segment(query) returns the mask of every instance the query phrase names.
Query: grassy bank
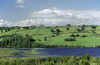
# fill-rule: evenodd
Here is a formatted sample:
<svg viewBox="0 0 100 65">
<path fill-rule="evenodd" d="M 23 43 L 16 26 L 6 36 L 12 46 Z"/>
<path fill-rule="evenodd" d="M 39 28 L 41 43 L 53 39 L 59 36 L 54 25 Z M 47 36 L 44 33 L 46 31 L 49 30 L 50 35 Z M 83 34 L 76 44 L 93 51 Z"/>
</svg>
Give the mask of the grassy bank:
<svg viewBox="0 0 100 65">
<path fill-rule="evenodd" d="M 89 54 L 86 54 L 86 56 L 73 56 L 59 57 L 49 57 L 36 59 L 32 58 L 17 58 L 19 57 L 15 58 L 10 58 L 4 57 L 0 58 L 0 64 L 3 65 L 92 65 L 90 64 L 94 65 L 92 64 L 97 65 L 98 64 L 99 65 L 100 63 L 100 62 L 99 58 L 95 57 L 90 57 Z"/>
</svg>

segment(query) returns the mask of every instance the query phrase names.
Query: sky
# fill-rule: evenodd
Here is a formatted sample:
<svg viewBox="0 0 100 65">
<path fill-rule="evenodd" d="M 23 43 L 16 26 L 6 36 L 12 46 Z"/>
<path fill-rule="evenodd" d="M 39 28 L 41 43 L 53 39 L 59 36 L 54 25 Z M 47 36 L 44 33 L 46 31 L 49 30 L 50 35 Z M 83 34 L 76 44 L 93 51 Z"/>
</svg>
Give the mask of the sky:
<svg viewBox="0 0 100 65">
<path fill-rule="evenodd" d="M 60 26 L 64 25 L 65 26 L 67 24 L 76 25 L 80 24 L 80 25 L 84 24 L 89 25 L 100 25 L 100 0 L 0 0 L 0 27 L 3 26 L 9 26 L 7 27 L 14 26 L 34 26 L 32 25 L 40 26 L 38 25 L 43 24 L 45 26 L 55 26 L 60 25 Z"/>
</svg>

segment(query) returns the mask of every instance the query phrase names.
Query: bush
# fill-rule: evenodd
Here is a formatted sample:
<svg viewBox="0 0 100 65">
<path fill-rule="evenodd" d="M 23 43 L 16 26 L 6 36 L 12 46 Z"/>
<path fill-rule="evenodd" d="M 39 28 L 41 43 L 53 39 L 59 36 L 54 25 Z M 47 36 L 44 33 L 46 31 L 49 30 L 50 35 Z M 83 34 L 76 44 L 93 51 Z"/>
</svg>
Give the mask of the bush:
<svg viewBox="0 0 100 65">
<path fill-rule="evenodd" d="M 76 37 L 79 37 L 79 34 L 77 34 Z"/>
<path fill-rule="evenodd" d="M 73 34 L 71 35 L 69 36 L 71 37 L 75 37 L 75 35 Z"/>
<path fill-rule="evenodd" d="M 19 28 L 18 28 L 16 29 L 21 29 Z"/>
<path fill-rule="evenodd" d="M 57 33 L 56 32 L 56 36 L 61 34 Z"/>
<path fill-rule="evenodd" d="M 80 37 L 87 37 L 87 35 L 83 35 Z"/>
<path fill-rule="evenodd" d="M 63 40 L 65 41 L 76 41 L 75 38 L 67 38 L 65 39 Z"/>
<path fill-rule="evenodd" d="M 58 32 L 60 32 L 60 30 L 58 29 L 55 30 Z"/>
<path fill-rule="evenodd" d="M 55 37 L 55 35 L 50 36 L 53 37 Z"/>
<path fill-rule="evenodd" d="M 69 30 L 69 28 L 66 28 L 66 30 Z"/>
<path fill-rule="evenodd" d="M 52 29 L 49 31 L 54 32 L 56 32 Z"/>
</svg>

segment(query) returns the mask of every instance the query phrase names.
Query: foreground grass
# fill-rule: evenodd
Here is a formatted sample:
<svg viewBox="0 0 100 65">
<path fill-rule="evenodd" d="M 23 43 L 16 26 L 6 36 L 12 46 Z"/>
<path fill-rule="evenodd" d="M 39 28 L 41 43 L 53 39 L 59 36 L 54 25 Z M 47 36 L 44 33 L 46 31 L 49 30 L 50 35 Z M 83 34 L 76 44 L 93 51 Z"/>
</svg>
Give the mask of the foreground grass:
<svg viewBox="0 0 100 65">
<path fill-rule="evenodd" d="M 22 58 L 16 57 L 18 58 L 13 58 L 1 57 L 0 60 L 0 64 L 3 65 L 92 65 L 90 64 L 95 65 L 100 65 L 100 61 L 99 58 L 95 57 L 90 57 L 88 53 L 86 56 L 73 56 L 59 57 L 48 57 L 35 59 L 33 58 Z"/>
</svg>

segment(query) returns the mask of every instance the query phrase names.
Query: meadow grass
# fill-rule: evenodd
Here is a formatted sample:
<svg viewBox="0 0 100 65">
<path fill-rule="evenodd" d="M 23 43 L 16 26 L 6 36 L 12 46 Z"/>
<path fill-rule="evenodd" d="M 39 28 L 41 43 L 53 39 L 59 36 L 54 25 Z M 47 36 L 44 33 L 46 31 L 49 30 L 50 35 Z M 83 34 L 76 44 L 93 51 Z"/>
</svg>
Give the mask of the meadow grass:
<svg viewBox="0 0 100 65">
<path fill-rule="evenodd" d="M 85 26 L 84 31 L 88 31 L 88 33 L 83 32 L 82 34 L 82 32 L 78 32 L 77 29 L 77 28 L 81 29 L 81 27 L 80 27 L 73 26 L 68 29 L 70 30 L 66 30 L 66 27 L 62 28 L 64 27 L 56 28 L 55 28 L 52 30 L 56 31 L 56 29 L 60 29 L 60 31 L 63 31 L 59 33 L 61 34 L 57 36 L 54 34 L 52 34 L 51 30 L 50 32 L 51 29 L 29 29 L 27 30 L 22 28 L 20 29 L 15 29 L 7 32 L 1 33 L 0 32 L 0 36 L 4 35 L 8 35 L 15 34 L 15 33 L 20 34 L 24 36 L 27 34 L 33 37 L 33 39 L 35 39 L 37 40 L 34 42 L 43 44 L 48 45 L 67 45 L 71 46 L 69 45 L 78 46 L 76 45 L 83 46 L 88 46 L 86 47 L 90 46 L 94 46 L 93 47 L 97 45 L 100 45 L 100 40 L 99 42 L 100 37 L 95 37 L 95 35 L 93 35 L 92 31 L 89 30 L 94 30 L 90 27 L 86 27 Z M 71 41 L 67 42 L 63 40 L 66 38 L 69 38 L 72 33 L 73 35 L 73 32 L 76 36 L 76 34 L 83 35 L 87 35 L 89 36 L 84 38 L 80 37 L 76 37 L 76 41 Z M 100 27 L 97 27 L 95 32 L 98 34 L 100 33 Z M 47 37 L 47 39 L 45 42 L 44 37 Z M 52 36 L 50 35 L 55 35 L 55 37 L 50 37 Z M 41 41 L 38 41 L 37 39 L 39 38 Z M 1 41 L 2 39 L 3 38 L 0 39 Z M 74 33 L 75 32 L 77 33 Z M 93 36 L 90 36 L 91 35 Z"/>
</svg>

